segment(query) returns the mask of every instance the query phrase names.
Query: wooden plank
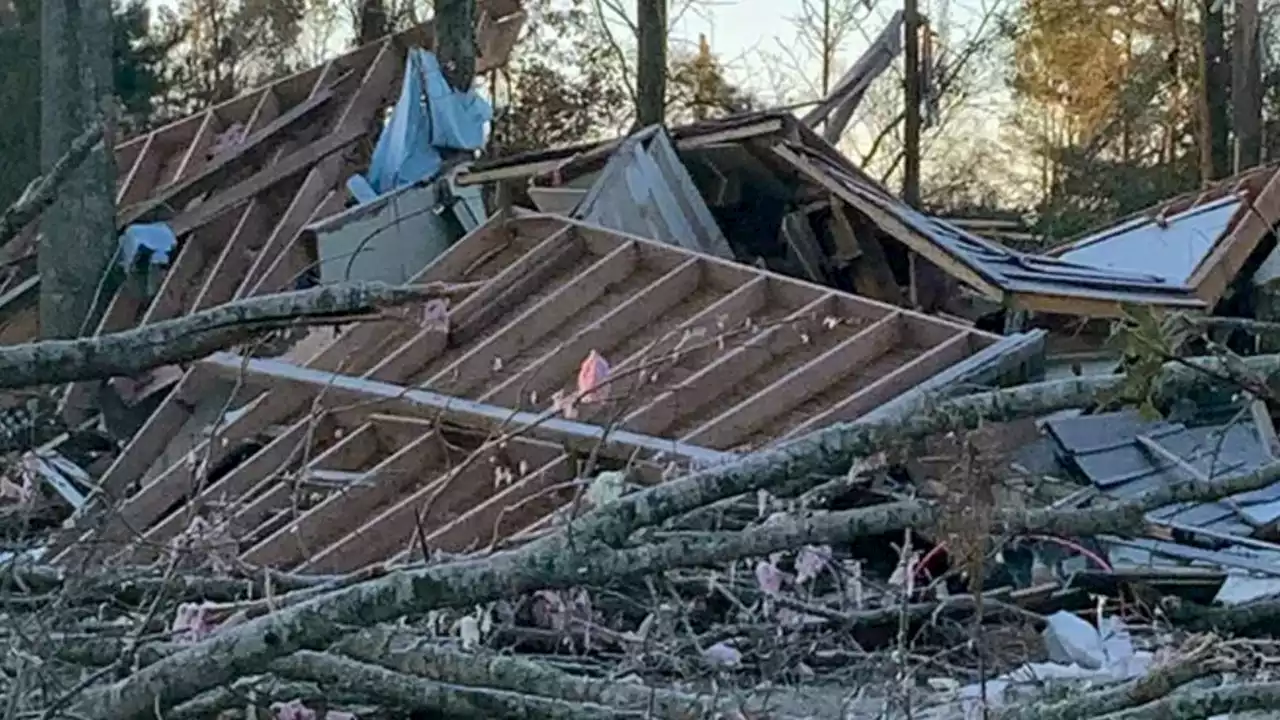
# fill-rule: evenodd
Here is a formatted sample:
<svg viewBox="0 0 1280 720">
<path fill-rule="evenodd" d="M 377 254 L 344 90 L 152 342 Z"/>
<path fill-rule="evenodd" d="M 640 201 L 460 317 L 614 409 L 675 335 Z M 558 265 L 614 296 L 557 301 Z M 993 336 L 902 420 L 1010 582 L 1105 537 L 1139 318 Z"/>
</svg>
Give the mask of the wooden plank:
<svg viewBox="0 0 1280 720">
<path fill-rule="evenodd" d="M 207 111 L 194 139 L 188 147 L 175 171 L 174 176 L 170 182 L 171 186 L 188 180 L 203 163 L 203 159 L 212 143 L 214 138 L 221 129 L 219 119 L 215 113 Z"/>
<path fill-rule="evenodd" d="M 1055 314 L 1098 319 L 1121 318 L 1127 315 L 1123 303 L 1116 299 L 1097 298 L 1057 294 L 1025 293 L 1010 293 L 1006 301 L 1006 307 L 1011 310 L 1019 310 L 1038 313 Z M 1151 305 L 1157 312 L 1162 309 L 1179 309 L 1187 311 L 1197 311 L 1206 309 L 1205 303 L 1199 299 L 1174 296 L 1160 296 L 1152 295 L 1136 298 L 1132 301 Z"/>
<path fill-rule="evenodd" d="M 858 294 L 896 305 L 904 304 L 902 291 L 888 263 L 882 244 L 874 237 L 858 239 L 846 213 L 846 205 L 833 195 L 830 204 L 830 219 L 828 227 L 837 248 L 837 261 L 847 265 L 854 289 Z"/>
<path fill-rule="evenodd" d="M 552 444 L 513 438 L 504 449 L 484 448 L 422 487 L 407 495 L 305 563 L 299 570 L 312 573 L 346 572 L 389 557 L 408 544 L 419 526 L 428 533 L 457 521 L 458 516 L 469 516 L 474 508 L 485 503 L 495 492 L 495 463 L 499 463 L 513 471 L 513 486 L 527 479 L 519 473 L 521 461 L 533 470 L 564 454 L 561 449 Z"/>
<path fill-rule="evenodd" d="M 193 312 L 232 300 L 237 280 L 247 271 L 252 260 L 248 246 L 257 238 L 266 234 L 266 225 L 272 212 L 266 198 L 254 197 L 242 211 L 229 238 L 222 244 L 219 253 L 196 295 L 191 308 Z M 279 118 L 280 102 L 274 88 L 263 94 L 247 125 L 246 132 L 251 135 Z M 324 84 L 334 68 L 331 62 L 316 70 L 315 86 L 311 90 L 313 96 L 328 86 Z M 290 143 L 286 142 L 273 151 L 269 163 L 277 162 Z"/>
<path fill-rule="evenodd" d="M 554 384 L 571 375 L 580 362 L 592 349 L 605 354 L 627 337 L 639 332 L 685 300 L 705 283 L 703 261 L 697 257 L 693 257 L 639 291 L 604 316 L 576 332 L 574 336 L 480 396 L 481 401 L 502 406 L 520 407 L 525 404 L 521 394 L 548 397 Z"/>
<path fill-rule="evenodd" d="M 161 160 L 159 149 L 156 144 L 156 132 L 146 135 L 141 150 L 128 171 L 118 185 L 116 195 L 117 206 L 139 201 L 145 197 L 158 171 Z"/>
<path fill-rule="evenodd" d="M 423 329 L 388 355 L 365 375 L 370 378 L 391 382 L 401 382 L 417 374 L 452 344 L 460 345 L 482 333 L 496 318 L 501 317 L 558 272 L 582 255 L 583 247 L 581 241 L 566 230 L 554 233 L 533 249 L 505 268 L 449 312 L 451 329 L 447 333 L 433 328 Z"/>
<path fill-rule="evenodd" d="M 233 186 L 172 219 L 169 223 L 174 233 L 180 236 L 190 232 L 220 215 L 251 200 L 255 196 L 270 189 L 278 183 L 311 168 L 330 155 L 343 150 L 364 135 L 363 130 L 357 129 L 329 135 L 285 157 L 242 182 Z"/>
<path fill-rule="evenodd" d="M 480 502 L 452 522 L 428 534 L 425 539 L 426 548 L 448 552 L 463 552 L 470 549 L 481 550 L 510 536 L 529 525 L 532 519 L 550 515 L 573 498 L 576 469 L 565 455 L 560 455 L 531 474 Z"/>
<path fill-rule="evenodd" d="M 270 233 L 260 240 L 252 238 L 245 249 L 254 257 L 246 275 L 229 279 L 239 281 L 234 298 L 240 299 L 256 293 L 259 289 L 254 279 L 265 273 L 267 268 L 282 255 L 310 218 L 321 201 L 338 182 L 338 174 L 344 160 L 338 155 L 331 155 L 324 158 L 312 167 L 303 180 L 299 189 L 283 214 L 279 217 Z"/>
<path fill-rule="evenodd" d="M 1262 190 L 1255 196 L 1248 198 L 1249 210 L 1225 238 L 1216 243 L 1209 255 L 1202 259 L 1188 280 L 1188 284 L 1196 289 L 1196 294 L 1209 308 L 1217 304 L 1263 239 L 1270 236 L 1271 230 L 1280 220 L 1280 171 L 1271 170 L 1272 174 Z"/>
<path fill-rule="evenodd" d="M 212 378 L 205 373 L 193 370 L 186 374 L 163 402 L 127 444 L 99 480 L 99 486 L 104 496 L 104 501 L 110 503 L 125 497 L 131 485 L 140 480 L 154 461 L 164 450 L 191 416 L 200 397 L 207 393 L 213 385 Z"/>
<path fill-rule="evenodd" d="M 779 231 L 782 245 L 787 248 L 809 280 L 822 284 L 828 284 L 825 269 L 825 257 L 818 240 L 809 223 L 808 213 L 801 211 L 796 211 L 783 216 Z"/>
<path fill-rule="evenodd" d="M 241 556 L 244 561 L 256 566 L 277 567 L 291 567 L 333 543 L 350 531 L 352 525 L 401 493 L 429 468 L 443 464 L 447 456 L 445 442 L 438 431 L 430 431 L 395 452 L 364 474 L 354 485 L 332 493 L 317 505 L 303 513 L 299 518 L 248 550 Z"/>
<path fill-rule="evenodd" d="M 253 290 L 254 295 L 289 291 L 295 289 L 300 278 L 315 266 L 315 261 L 310 255 L 303 240 L 305 234 L 303 230 L 313 224 L 343 211 L 348 195 L 346 188 L 328 191 L 318 203 L 302 226 L 293 232 L 292 239 L 281 251 L 271 263 Z"/>
<path fill-rule="evenodd" d="M 502 377 L 501 363 L 518 355 L 532 346 L 603 296 L 611 287 L 623 282 L 638 270 L 640 262 L 638 246 L 634 243 L 625 243 L 595 262 L 581 274 L 511 320 L 501 329 L 474 346 L 457 360 L 441 370 L 425 382 L 424 386 L 459 395 L 470 395 L 478 385 L 493 381 L 495 376 Z"/>
<path fill-rule="evenodd" d="M 451 323 L 456 323 L 449 332 L 456 342 L 465 343 L 477 336 L 497 318 L 508 312 L 544 284 L 547 279 L 577 261 L 586 250 L 582 237 L 571 228 L 564 228 L 551 234 L 526 254 L 504 269 L 483 287 L 470 295 L 451 312 Z"/>
<path fill-rule="evenodd" d="M 774 146 L 772 151 L 829 192 L 839 197 L 846 203 L 868 217 L 880 227 L 904 244 L 953 276 L 994 300 L 1001 301 L 1005 295 L 1003 289 L 936 244 L 932 239 L 909 227 L 891 214 L 858 196 L 807 159 L 786 147 Z"/>
<path fill-rule="evenodd" d="M 737 325 L 765 306 L 768 299 L 769 277 L 762 275 L 757 275 L 733 291 L 717 300 L 678 326 L 676 332 L 663 336 L 615 365 L 611 370 L 611 376 L 618 377 L 635 372 L 637 367 L 671 353 L 683 342 L 687 341 L 687 336 L 698 331 L 716 332 L 719 327 L 728 328 Z"/>
<path fill-rule="evenodd" d="M 825 412 L 806 421 L 786 434 L 786 438 L 792 438 L 837 422 L 851 421 L 900 395 L 912 387 L 966 357 L 972 350 L 972 335 L 966 332 L 958 334 L 949 340 L 926 351 L 894 371 L 839 402 Z"/>
<path fill-rule="evenodd" d="M 303 445 L 310 440 L 309 426 L 299 423 L 282 433 L 243 463 L 219 480 L 211 483 L 199 474 L 207 469 L 200 455 L 195 455 L 196 462 L 177 462 L 125 501 L 94 536 L 95 544 L 111 546 L 125 542 L 132 534 L 145 532 L 152 524 L 161 519 L 185 494 L 195 498 L 175 511 L 185 519 L 179 526 L 184 525 L 189 512 L 203 507 L 218 497 L 235 498 L 249 489 L 265 475 L 278 472 L 298 459 L 303 450 Z"/>
<path fill-rule="evenodd" d="M 322 446 L 341 431 L 330 416 L 316 418 L 303 418 L 286 429 L 259 451 L 234 468 L 216 483 L 209 484 L 182 508 L 162 518 L 143 533 L 142 549 L 161 547 L 184 529 L 192 511 L 201 512 L 212 506 L 225 503 L 224 515 L 230 521 L 242 522 L 246 519 L 243 511 L 256 502 L 243 503 L 242 498 L 249 497 L 261 498 L 257 493 L 275 485 L 290 487 L 280 476 L 285 468 L 295 463 L 304 462 L 314 446 Z M 329 454 L 336 447 L 346 447 L 345 452 L 354 454 L 364 443 L 358 432 L 345 433 L 342 438 L 319 453 L 313 463 L 323 457 L 331 461 L 343 453 Z M 155 554 L 139 555 L 136 547 L 133 561 L 145 562 L 155 559 Z M 358 436 L 354 442 L 344 444 L 343 440 L 354 435 Z"/>
<path fill-rule="evenodd" d="M 341 157 L 331 156 L 311 167 L 299 193 L 260 251 L 236 292 L 236 297 L 240 298 L 261 292 L 259 284 L 274 260 L 286 246 L 291 245 L 307 220 L 328 190 L 338 184 L 345 163 Z M 343 108 L 334 133 L 337 137 L 352 135 L 358 138 L 369 132 L 369 124 L 389 98 L 403 62 L 403 54 L 388 41 L 381 47 L 361 78 L 361 84 Z"/>
<path fill-rule="evenodd" d="M 296 484 L 283 481 L 273 475 L 267 475 L 246 495 L 251 499 L 239 504 L 227 520 L 227 532 L 233 537 L 240 538 L 248 536 L 267 521 L 273 514 L 288 506 L 297 489 Z M 308 462 L 301 472 L 303 482 L 312 475 L 321 471 L 355 471 L 365 466 L 381 449 L 382 444 L 376 425 L 372 420 L 358 427 Z M 152 530 L 162 527 L 163 522 Z M 152 539 L 149 531 L 148 540 Z"/>
<path fill-rule="evenodd" d="M 735 455 L 691 446 L 665 439 L 525 412 L 520 412 L 428 391 L 367 379 L 319 371 L 273 360 L 245 358 L 228 353 L 216 353 L 198 364 L 213 374 L 225 377 L 241 377 L 251 385 L 269 385 L 303 402 L 322 393 L 329 404 L 368 403 L 371 410 L 435 416 L 481 429 L 524 428 L 526 436 L 548 438 L 593 450 L 602 442 L 611 447 L 646 450 L 689 459 L 699 463 L 719 463 L 731 459 Z"/>
<path fill-rule="evenodd" d="M 182 209 L 189 201 L 221 184 L 226 178 L 263 158 L 263 152 L 269 150 L 269 143 L 280 141 L 294 125 L 310 117 L 334 97 L 335 91 L 331 88 L 316 95 L 277 118 L 267 126 L 248 138 L 231 153 L 224 155 L 212 162 L 200 173 L 183 181 L 175 183 L 137 206 L 128 207 L 121 211 L 118 226 L 123 227 L 136 222 L 144 221 L 156 212 L 168 208 Z M 202 123 L 201 129 L 209 127 Z"/>
<path fill-rule="evenodd" d="M 687 442 L 708 447 L 734 447 L 774 417 L 787 412 L 819 394 L 857 368 L 867 366 L 887 353 L 901 341 L 906 320 L 902 313 L 894 312 L 873 323 L 807 363 L 796 368 L 764 390 L 722 413 L 693 431 L 684 438 Z"/>
<path fill-rule="evenodd" d="M 622 425 L 636 432 L 659 436 L 684 417 L 706 407 L 772 361 L 804 343 L 804 333 L 796 328 L 830 313 L 835 301 L 835 294 L 820 297 L 791 314 L 783 321 L 765 329 L 678 383 L 643 407 L 626 416 Z"/>
</svg>

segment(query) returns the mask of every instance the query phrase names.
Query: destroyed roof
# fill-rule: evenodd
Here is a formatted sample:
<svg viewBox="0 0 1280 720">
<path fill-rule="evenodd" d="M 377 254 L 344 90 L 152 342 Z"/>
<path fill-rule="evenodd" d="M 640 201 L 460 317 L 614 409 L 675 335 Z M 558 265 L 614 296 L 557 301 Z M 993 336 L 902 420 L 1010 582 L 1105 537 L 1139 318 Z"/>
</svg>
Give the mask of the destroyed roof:
<svg viewBox="0 0 1280 720">
<path fill-rule="evenodd" d="M 1048 435 L 1054 440 L 1060 459 L 1091 482 L 1099 490 L 1116 499 L 1129 500 L 1158 487 L 1203 478 L 1215 479 L 1247 473 L 1274 462 L 1252 419 L 1234 420 L 1224 424 L 1193 427 L 1177 422 L 1144 419 L 1134 410 L 1049 420 L 1045 424 Z M 1181 503 L 1154 510 L 1147 516 L 1151 522 L 1179 532 L 1204 531 L 1221 536 L 1251 537 L 1255 528 L 1280 520 L 1280 482 L 1260 490 L 1239 494 L 1215 503 Z"/>
<path fill-rule="evenodd" d="M 1068 260 L 1086 261 L 1101 266 L 1118 269 L 1155 268 L 1173 281 L 1186 284 L 1206 306 L 1214 305 L 1269 235 L 1271 229 L 1280 219 L 1280 163 L 1255 168 L 1215 183 L 1204 189 L 1173 198 L 1052 249 L 1047 256 Z"/>
<path fill-rule="evenodd" d="M 155 130 L 124 141 L 116 147 L 118 222 L 122 230 L 133 223 L 166 221 L 179 242 L 153 300 L 127 289 L 117 292 L 96 332 L 104 333 L 171 318 L 245 296 L 287 289 L 309 261 L 296 239 L 306 222 L 341 210 L 347 197 L 343 184 L 351 171 L 348 153 L 358 140 L 376 133 L 378 112 L 396 97 L 408 47 L 432 44 L 432 23 L 428 22 L 362 47 L 314 68 L 294 74 Z M 0 287 L 0 343 L 19 343 L 37 337 L 35 250 L 37 228 L 33 224 L 0 250 L 9 270 Z M 477 22 L 480 73 L 504 65 L 525 17 L 517 0 L 480 0 Z M 74 386 L 68 404 L 73 416 L 82 416 L 90 404 L 86 384 Z"/>
<path fill-rule="evenodd" d="M 573 496 L 586 459 L 600 455 L 597 470 L 635 466 L 637 482 L 658 483 L 668 463 L 683 467 L 723 462 L 742 449 L 763 447 L 824 425 L 883 411 L 922 392 L 943 393 L 950 385 L 990 383 L 1010 373 L 1019 344 L 1039 342 L 1040 334 L 1007 338 L 751 268 L 553 216 L 524 214 L 510 219 L 498 215 L 449 249 L 414 280 L 483 283 L 450 309 L 448 330 L 411 316 L 353 326 L 301 366 L 221 354 L 195 366 L 99 481 L 105 494 L 126 497 L 116 512 L 100 511 L 95 541 L 128 543 L 134 530 L 144 539 L 130 551 L 144 556 L 177 537 L 194 513 L 225 522 L 246 562 L 320 572 L 351 570 L 374 561 L 411 555 L 410 545 L 457 552 L 536 533 Z M 594 350 L 608 360 L 610 384 L 600 397 L 554 417 L 555 396 L 572 389 L 582 363 Z M 218 421 L 236 385 L 238 410 Z M 214 442 L 199 439 L 211 423 Z"/>
<path fill-rule="evenodd" d="M 720 175 L 736 172 L 766 174 L 774 185 L 789 189 L 800 201 L 830 193 L 890 237 L 896 239 L 951 276 L 1007 307 L 1043 312 L 1100 317 L 1120 316 L 1122 304 L 1136 303 L 1199 309 L 1205 305 L 1187 286 L 1152 273 L 1109 268 L 1018 252 L 909 207 L 788 112 L 766 111 L 674 128 L 670 131 L 677 149 L 687 157 L 705 158 Z M 620 140 L 552 149 L 477 163 L 458 177 L 461 184 L 508 180 L 530 180 L 541 186 L 556 186 L 569 176 L 599 168 L 624 142 Z M 720 160 L 726 147 L 737 147 L 742 156 Z"/>
</svg>

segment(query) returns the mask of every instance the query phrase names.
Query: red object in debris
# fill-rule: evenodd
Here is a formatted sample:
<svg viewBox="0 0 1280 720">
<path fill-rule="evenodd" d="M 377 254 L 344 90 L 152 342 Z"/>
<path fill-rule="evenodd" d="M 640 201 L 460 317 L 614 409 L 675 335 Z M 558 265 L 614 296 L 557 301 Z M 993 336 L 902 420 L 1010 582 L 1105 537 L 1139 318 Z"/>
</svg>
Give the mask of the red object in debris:
<svg viewBox="0 0 1280 720">
<path fill-rule="evenodd" d="M 604 400 L 607 394 L 607 388 L 603 386 L 608 379 L 610 370 L 609 363 L 593 348 L 582 363 L 579 370 L 577 387 L 581 402 L 585 403 L 600 402 Z"/>
</svg>

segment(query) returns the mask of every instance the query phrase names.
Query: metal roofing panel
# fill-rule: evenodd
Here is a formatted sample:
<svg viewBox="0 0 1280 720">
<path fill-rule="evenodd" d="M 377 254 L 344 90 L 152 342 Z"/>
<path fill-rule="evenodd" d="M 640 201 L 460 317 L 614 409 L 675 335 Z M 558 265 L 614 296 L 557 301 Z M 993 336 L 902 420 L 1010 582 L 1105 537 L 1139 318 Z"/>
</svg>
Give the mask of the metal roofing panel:
<svg viewBox="0 0 1280 720">
<path fill-rule="evenodd" d="M 1137 303 L 1176 303 L 1197 304 L 1190 289 L 1179 282 L 1173 282 L 1150 272 L 1110 269 L 1088 264 L 1022 253 L 967 232 L 943 220 L 918 212 L 897 199 L 859 181 L 823 159 L 817 159 L 833 176 L 838 177 L 851 192 L 889 213 L 969 267 L 988 281 L 1008 292 L 1097 297 Z"/>
<path fill-rule="evenodd" d="M 1048 434 L 1057 443 L 1059 452 L 1095 485 L 1117 499 L 1129 500 L 1156 488 L 1187 479 L 1184 471 L 1175 463 L 1165 461 L 1147 450 L 1136 440 L 1140 436 L 1147 437 L 1204 475 L 1215 479 L 1252 470 L 1268 463 L 1269 458 L 1251 423 L 1244 422 L 1187 429 L 1164 421 L 1143 421 L 1134 410 L 1098 415 L 1056 419 L 1045 424 Z M 1249 523 L 1266 524 L 1280 517 L 1280 482 L 1259 490 L 1230 497 L 1246 517 L 1247 523 L 1229 503 L 1175 503 L 1152 511 L 1148 516 L 1152 519 L 1247 536 L 1252 530 Z"/>
<path fill-rule="evenodd" d="M 1152 273 L 1172 283 L 1185 284 L 1201 260 L 1208 255 L 1214 244 L 1227 230 L 1243 202 L 1238 196 L 1227 196 L 1162 220 L 1151 218 L 1139 218 L 1082 239 L 1075 248 L 1059 255 L 1059 259 L 1113 270 Z"/>
</svg>

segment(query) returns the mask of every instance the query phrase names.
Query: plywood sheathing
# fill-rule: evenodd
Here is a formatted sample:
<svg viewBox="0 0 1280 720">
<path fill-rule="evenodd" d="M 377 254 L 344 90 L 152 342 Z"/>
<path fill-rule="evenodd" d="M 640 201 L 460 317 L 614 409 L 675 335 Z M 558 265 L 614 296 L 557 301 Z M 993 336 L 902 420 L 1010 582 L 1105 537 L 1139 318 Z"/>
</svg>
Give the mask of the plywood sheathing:
<svg viewBox="0 0 1280 720">
<path fill-rule="evenodd" d="M 433 26 L 428 22 L 352 51 L 322 65 L 288 77 L 116 146 L 120 224 L 165 218 L 179 237 L 179 245 L 157 295 L 148 303 L 127 290 L 116 293 L 96 331 L 102 333 L 174 317 L 248 295 L 288 288 L 305 262 L 296 240 L 302 226 L 318 215 L 339 210 L 345 198 L 344 180 L 352 172 L 365 169 L 352 164 L 349 150 L 359 140 L 376 137 L 379 112 L 395 99 L 407 47 L 432 45 Z M 505 64 L 524 18 L 518 0 L 481 0 L 478 25 L 481 73 Z M 0 313 L 22 332 L 4 334 L 6 341 L 17 342 L 35 337 L 34 300 L 39 278 L 29 278 L 20 293 L 10 292 Z M 71 420 L 81 419 L 92 405 L 89 386 L 74 386 L 66 399 Z M 30 231 L 13 242 L 30 242 Z"/>
<path fill-rule="evenodd" d="M 1236 215 L 1210 251 L 1199 263 L 1192 274 L 1189 283 L 1198 298 L 1208 307 L 1214 306 L 1223 296 L 1254 253 L 1280 219 L 1280 162 L 1251 169 L 1239 174 L 1213 183 L 1202 189 L 1180 195 L 1111 223 L 1106 227 L 1118 227 L 1139 219 L 1155 219 L 1171 217 L 1232 195 L 1241 195 L 1244 201 Z M 1099 228 L 1051 249 L 1047 254 L 1056 257 L 1079 247 L 1083 239 L 1105 232 L 1106 228 Z"/>
<path fill-rule="evenodd" d="M 537 479 L 511 484 L 498 498 L 491 482 L 457 506 L 464 519 L 415 519 L 437 476 L 420 472 L 410 480 L 392 482 L 368 510 L 343 515 L 347 533 L 308 549 L 306 569 L 346 569 L 402 551 L 414 532 L 428 533 L 428 547 L 459 548 L 508 536 L 541 520 L 565 495 L 539 495 L 547 487 L 572 480 L 584 433 L 612 429 L 608 457 L 663 455 L 681 462 L 723 461 L 723 451 L 764 447 L 783 435 L 862 415 L 999 339 L 967 327 L 556 216 L 494 217 L 439 257 L 415 281 L 485 281 L 451 308 L 449 333 L 401 318 L 352 327 L 295 371 L 281 361 L 211 361 L 190 372 L 99 481 L 105 492 L 122 500 L 117 511 L 99 510 L 99 527 L 83 540 L 119 546 L 137 539 L 137 550 L 170 541 L 194 513 L 211 513 L 217 501 L 249 506 L 231 511 L 245 554 L 265 540 L 254 528 L 292 507 L 293 493 L 280 485 L 370 421 L 370 414 L 391 412 L 425 421 L 435 433 L 441 420 L 491 431 L 502 413 L 547 412 L 556 390 L 572 390 L 581 362 L 593 349 L 609 359 L 613 379 L 600 403 L 581 405 L 571 425 L 547 423 L 531 434 L 530 453 L 548 443 L 571 452 L 532 456 L 526 466 L 551 469 Z M 185 458 L 150 473 L 148 469 L 198 405 L 216 376 L 233 377 L 246 389 L 264 388 Z M 211 482 L 202 469 L 224 463 L 241 441 L 272 433 L 265 446 Z M 494 533 L 494 524 L 510 504 L 542 508 Z M 422 453 L 395 463 L 441 462 L 427 439 L 415 438 Z M 246 557 L 277 563 L 279 541 Z M 372 473 L 377 467 L 363 460 L 343 473 Z M 375 553 L 367 549 L 370 537 L 384 538 Z"/>
</svg>

